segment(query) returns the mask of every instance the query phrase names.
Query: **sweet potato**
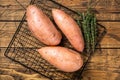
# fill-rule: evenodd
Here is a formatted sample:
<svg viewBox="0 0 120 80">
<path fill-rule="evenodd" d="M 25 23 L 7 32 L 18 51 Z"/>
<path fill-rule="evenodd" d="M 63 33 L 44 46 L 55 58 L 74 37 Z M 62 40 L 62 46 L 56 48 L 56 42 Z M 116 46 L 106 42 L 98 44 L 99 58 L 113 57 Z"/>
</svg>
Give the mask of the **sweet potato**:
<svg viewBox="0 0 120 80">
<path fill-rule="evenodd" d="M 63 47 L 55 47 L 51 46 L 53 47 L 43 47 L 40 49 L 38 49 L 38 51 L 42 57 L 46 60 L 52 65 L 59 69 L 60 70 L 64 71 L 65 72 L 73 72 L 78 70 L 82 67 L 83 63 L 83 61 L 80 54 L 77 52 L 73 50 Z"/>
<path fill-rule="evenodd" d="M 29 5 L 31 6 L 28 6 L 26 13 L 27 19 L 26 17 L 28 25 L 30 30 L 36 38 L 42 42 L 47 45 L 58 45 L 60 42 L 62 37 L 61 34 L 55 27 L 48 17 L 43 13 L 41 9 L 40 9 L 34 5 Z"/>
<path fill-rule="evenodd" d="M 65 35 L 73 47 L 77 50 L 82 52 L 84 48 L 84 42 L 81 30 L 77 23 L 71 18 L 73 17 L 71 17 L 63 11 L 58 9 L 52 9 L 52 14 L 55 21 L 58 26 Z"/>
</svg>

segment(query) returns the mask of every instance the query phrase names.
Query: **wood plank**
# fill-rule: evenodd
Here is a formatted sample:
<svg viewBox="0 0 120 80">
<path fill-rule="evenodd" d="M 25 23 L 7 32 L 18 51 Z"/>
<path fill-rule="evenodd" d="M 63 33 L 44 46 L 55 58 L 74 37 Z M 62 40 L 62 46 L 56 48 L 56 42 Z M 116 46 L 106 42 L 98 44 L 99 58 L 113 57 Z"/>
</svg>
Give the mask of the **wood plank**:
<svg viewBox="0 0 120 80">
<path fill-rule="evenodd" d="M 93 54 L 90 61 L 89 62 L 89 63 L 85 69 L 85 71 L 83 73 L 83 80 L 87 80 L 92 79 L 90 80 L 95 80 L 99 77 L 100 77 L 102 78 L 98 80 L 113 80 L 117 78 L 117 79 L 120 78 L 119 73 L 120 70 L 119 69 L 120 64 L 119 63 L 120 59 L 118 55 L 120 55 L 119 50 L 120 52 L 120 49 L 102 49 L 101 51 L 99 50 L 95 51 L 97 52 Z M 1 49 L 0 58 L 1 56 L 0 60 L 2 61 L 0 66 L 0 70 L 2 73 L 2 75 L 17 75 L 19 78 L 20 74 L 23 78 L 26 74 L 24 74 L 26 69 L 22 66 L 13 62 L 6 58 L 3 54 L 5 49 Z M 31 78 L 34 74 L 29 74 L 28 74 L 28 76 L 31 75 Z M 109 79 L 109 75 L 115 75 L 113 76 L 110 78 Z M 34 78 L 38 78 L 36 75 Z M 6 71 L 8 72 L 10 73 L 6 73 Z M 32 70 L 31 72 L 33 73 Z"/>
<path fill-rule="evenodd" d="M 2 0 L 0 4 L 0 11 L 1 9 L 0 16 L 0 20 L 21 20 L 25 12 L 25 9 L 30 2 L 32 0 L 26 0 L 28 1 L 23 0 L 17 1 L 19 0 L 9 0 L 11 1 L 7 0 Z"/>
<path fill-rule="evenodd" d="M 8 4 L 6 0 L 4 2 L 3 0 L 0 6 L 0 11 L 1 9 L 0 16 L 0 20 L 21 20 L 21 19 L 25 12 L 25 10 L 28 5 L 30 1 L 30 0 L 29 1 L 25 1 L 23 0 L 19 1 L 19 4 L 18 2 L 14 0 L 10 1 L 9 0 Z M 92 9 L 96 9 L 93 11 L 95 12 L 98 19 L 98 20 L 102 21 L 100 20 L 105 21 L 103 20 L 107 21 L 111 20 L 114 21 L 112 20 L 120 21 L 120 14 L 117 14 L 119 13 L 114 11 L 119 11 L 120 11 L 120 10 L 117 10 L 120 9 L 119 7 L 117 8 L 115 7 L 117 6 L 112 6 L 113 4 L 111 3 L 106 3 L 107 7 L 111 5 L 112 7 L 113 9 L 112 8 L 113 11 L 109 12 L 107 11 L 111 11 L 108 9 L 112 9 L 110 8 L 107 8 L 108 10 L 106 10 L 106 7 L 105 5 L 97 5 Z M 75 11 L 83 12 L 86 11 L 87 5 L 84 4 L 88 4 L 88 0 L 83 1 L 83 0 L 66 1 L 58 0 L 59 3 Z M 53 7 L 53 3 L 51 6 L 49 2 L 48 1 L 48 5 L 52 7 Z M 100 1 L 101 3 L 98 4 L 102 4 L 102 2 Z M 44 7 L 45 7 L 45 5 L 41 6 Z M 101 6 L 101 8 L 98 7 Z M 104 10 L 99 10 L 102 9 Z M 107 12 L 103 12 L 104 11 L 105 11 Z M 76 14 L 71 14 L 74 15 Z M 49 8 L 48 6 L 47 8 Z M 68 4 L 69 3 L 71 4 Z"/>
<path fill-rule="evenodd" d="M 21 1 L 17 0 L 1 0 L 1 4 L 0 2 L 1 6 L 5 7 L 3 6 L 10 5 L 14 5 L 12 4 L 16 5 L 20 4 L 18 2 L 22 3 L 24 5 L 29 4 L 31 0 L 26 0 L 28 1 L 24 0 L 19 0 Z"/>
<path fill-rule="evenodd" d="M 116 9 L 119 9 L 119 7 L 117 8 L 113 6 L 112 8 L 114 8 L 112 10 L 114 10 L 110 12 L 106 12 L 111 10 L 109 10 L 111 8 L 107 8 L 108 10 L 106 10 L 106 6 L 107 6 L 107 7 L 111 5 L 112 7 L 111 2 L 109 4 L 109 2 L 105 5 L 97 5 L 93 4 L 96 6 L 92 8 L 96 10 L 93 10 L 96 14 L 98 18 L 98 20 L 116 20 L 114 19 L 119 20 L 119 18 L 118 18 L 120 15 L 114 11 L 120 11 Z M 69 8 L 70 9 L 72 9 L 74 11 L 82 12 L 86 11 L 88 2 L 90 1 L 86 0 L 74 0 L 70 1 L 68 0 L 62 1 L 64 0 L 57 0 L 59 1 L 55 1 Z M 41 3 L 44 3 L 42 5 L 38 4 L 43 8 L 45 8 L 45 10 L 51 10 L 53 8 L 57 8 L 64 9 L 61 7 L 56 5 L 55 6 L 53 2 L 52 4 L 52 2 L 48 0 L 43 0 L 45 1 L 41 1 Z M 74 13 L 70 13 L 66 8 L 65 11 L 71 14 L 71 16 L 76 15 Z M 95 0 L 92 2 L 97 2 Z M 99 3 L 102 4 L 103 4 L 103 2 Z M 98 1 L 102 1 L 104 0 L 100 0 Z M 98 7 L 101 6 L 101 8 Z M 99 10 L 102 9 L 104 10 Z M 76 18 L 78 17 L 73 17 Z M 39 2 L 40 4 L 40 0 Z M 84 5 L 85 4 L 87 5 Z"/>
<path fill-rule="evenodd" d="M 118 22 L 104 22 L 100 23 L 100 24 L 106 27 L 107 31 L 107 33 L 103 39 L 101 43 L 101 47 L 104 48 L 120 48 L 120 26 L 119 28 L 120 23 Z"/>
<path fill-rule="evenodd" d="M 93 8 L 94 13 L 96 13 L 97 19 L 101 21 L 102 20 L 108 21 L 112 20 L 116 20 L 117 21 L 118 20 L 119 22 L 120 18 L 120 13 L 119 15 L 120 11 L 120 7 L 118 2 L 117 4 L 118 0 L 111 0 L 113 1 L 109 0 L 71 0 L 73 1 L 65 0 L 58 0 L 57 2 L 75 11 L 81 12 L 85 12 L 87 9 L 87 7 L 90 1 L 91 1 L 90 5 L 92 5 L 92 10 Z"/>
<path fill-rule="evenodd" d="M 100 24 L 106 27 L 107 31 L 107 33 L 103 39 L 100 44 L 101 44 L 101 48 L 120 48 L 120 26 L 119 28 L 120 23 L 118 22 L 101 22 Z M 7 47 L 9 43 L 12 38 L 13 35 L 17 28 L 19 24 L 19 22 L 13 23 L 15 22 L 7 22 L 9 23 L 4 22 L 0 22 L 0 32 L 1 30 L 0 35 L 1 33 L 0 38 L 0 43 L 1 45 L 0 46 L 3 47 Z"/>
<path fill-rule="evenodd" d="M 95 8 L 93 9 L 98 11 L 96 12 L 112 12 L 112 13 L 116 12 L 120 12 L 120 8 L 119 4 L 120 4 L 118 0 L 70 0 L 72 1 L 68 0 L 59 0 L 56 2 L 60 2 L 59 3 L 68 7 L 74 10 L 81 11 L 85 11 L 86 9 L 86 7 L 87 9 L 89 5 L 93 8 Z"/>
<path fill-rule="evenodd" d="M 13 36 L 19 24 L 19 22 L 0 22 L 0 47 L 7 47 Z"/>
<path fill-rule="evenodd" d="M 89 62 L 89 63 L 86 70 L 92 69 L 105 71 L 109 71 L 119 73 L 120 70 L 118 70 L 118 69 L 120 65 L 119 63 L 120 59 L 119 61 L 120 57 L 119 59 L 120 51 L 120 49 L 100 49 L 102 50 L 98 49 L 92 56 L 90 61 Z M 117 69 L 118 71 L 116 71 Z"/>
<path fill-rule="evenodd" d="M 4 9 L 6 10 L 1 10 L 0 16 L 0 20 L 6 21 L 7 20 L 21 20 L 25 12 L 25 10 L 18 10 L 20 9 L 15 10 L 11 9 L 13 10 Z"/>
<path fill-rule="evenodd" d="M 102 80 L 119 80 L 120 78 L 120 74 L 118 73 L 111 72 L 107 71 L 109 72 L 98 70 L 87 70 L 89 71 L 85 71 L 83 75 L 83 79 L 81 80 L 99 80 L 97 79 Z"/>
<path fill-rule="evenodd" d="M 0 73 L 1 71 L 2 75 L 0 75 L 0 79 L 3 80 L 49 80 L 49 79 L 42 77 L 40 77 L 42 76 L 36 73 L 32 74 L 23 73 L 18 71 L 17 71 L 13 69 L 8 69 L 0 68 Z"/>
<path fill-rule="evenodd" d="M 101 51 L 97 50 L 96 53 L 93 54 L 90 61 L 89 62 L 83 74 L 83 80 L 99 80 L 97 79 L 102 80 L 119 80 L 120 78 L 120 73 L 119 75 L 120 69 L 119 71 L 120 63 L 119 65 L 120 61 L 120 57 L 119 59 L 120 55 L 119 57 L 120 53 L 120 49 L 102 49 Z"/>
</svg>

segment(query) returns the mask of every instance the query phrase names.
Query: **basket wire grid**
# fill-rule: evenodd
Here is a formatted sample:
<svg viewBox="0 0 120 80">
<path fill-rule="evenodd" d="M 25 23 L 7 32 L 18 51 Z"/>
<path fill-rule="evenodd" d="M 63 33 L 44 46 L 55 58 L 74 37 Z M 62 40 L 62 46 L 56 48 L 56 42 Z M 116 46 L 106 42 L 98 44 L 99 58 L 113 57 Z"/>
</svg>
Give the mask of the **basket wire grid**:
<svg viewBox="0 0 120 80">
<path fill-rule="evenodd" d="M 44 46 L 47 46 L 45 45 L 36 39 L 29 30 L 28 27 L 27 23 L 25 19 L 26 19 L 26 16 L 24 15 L 22 20 L 17 29 L 8 47 L 5 52 L 5 56 L 14 61 L 19 63 L 20 64 L 30 69 L 31 69 L 36 72 L 52 80 L 80 80 L 81 74 L 90 57 L 90 54 L 89 57 L 88 55 L 86 60 L 83 61 L 85 61 L 83 67 L 79 70 L 75 72 L 69 73 L 61 71 L 48 63 L 46 60 L 44 60 L 36 50 L 36 49 L 40 48 Z M 70 9 L 63 6 L 57 3 L 52 0 L 32 0 L 30 4 L 34 4 L 41 8 L 51 19 L 51 12 L 50 12 L 52 8 L 57 8 L 62 9 L 68 12 L 69 14 L 74 15 L 75 15 L 76 12 L 71 10 Z M 62 43 L 60 45 L 65 47 L 72 48 L 70 44 L 67 39 L 66 39 L 64 35 L 63 36 Z M 103 26 L 102 34 L 105 29 Z M 104 34 L 100 35 L 100 36 L 104 36 L 102 35 Z"/>
</svg>

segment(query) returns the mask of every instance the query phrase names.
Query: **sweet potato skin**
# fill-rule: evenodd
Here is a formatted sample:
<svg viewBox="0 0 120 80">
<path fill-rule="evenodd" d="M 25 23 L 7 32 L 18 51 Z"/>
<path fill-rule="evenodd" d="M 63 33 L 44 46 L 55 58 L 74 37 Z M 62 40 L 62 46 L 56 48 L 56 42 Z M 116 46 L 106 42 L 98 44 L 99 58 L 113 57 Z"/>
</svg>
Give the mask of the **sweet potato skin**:
<svg viewBox="0 0 120 80">
<path fill-rule="evenodd" d="M 81 30 L 77 23 L 67 14 L 63 11 L 58 9 L 52 9 L 52 14 L 55 21 L 58 26 L 68 39 L 72 46 L 77 50 L 81 52 L 84 50 L 84 42 Z"/>
<path fill-rule="evenodd" d="M 30 30 L 36 38 L 42 42 L 47 45 L 58 45 L 60 42 L 62 37 L 60 32 L 58 31 L 57 30 L 53 24 L 47 16 L 43 13 L 41 9 L 40 9 L 34 5 L 29 5 L 27 8 L 26 13 L 27 19 L 26 17 L 28 25 Z"/>
<path fill-rule="evenodd" d="M 65 72 L 73 72 L 78 70 L 82 67 L 83 63 L 83 61 L 80 54 L 77 52 L 73 50 L 63 47 L 62 47 L 56 46 L 58 47 L 43 47 L 40 49 L 38 49 L 38 51 L 42 57 L 46 60 L 52 65 L 61 70 Z"/>
</svg>

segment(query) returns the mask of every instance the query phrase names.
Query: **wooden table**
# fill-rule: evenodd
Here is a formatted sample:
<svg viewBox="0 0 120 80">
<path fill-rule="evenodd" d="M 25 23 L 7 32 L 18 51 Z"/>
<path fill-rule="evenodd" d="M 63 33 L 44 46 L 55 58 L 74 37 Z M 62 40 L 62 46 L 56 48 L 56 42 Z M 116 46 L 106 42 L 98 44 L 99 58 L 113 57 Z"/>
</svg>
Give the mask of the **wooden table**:
<svg viewBox="0 0 120 80">
<path fill-rule="evenodd" d="M 97 18 L 99 23 L 107 28 L 107 33 L 101 42 L 101 50 L 97 49 L 97 50 L 93 55 L 87 66 L 85 71 L 83 73 L 83 80 L 120 80 L 120 37 L 120 1 L 118 0 L 90 0 L 93 2 L 91 3 L 94 8 L 93 8 L 96 13 Z M 49 80 L 40 75 L 22 66 L 17 63 L 10 60 L 4 56 L 4 53 L 9 43 L 21 20 L 23 15 L 24 15 L 25 10 L 24 8 L 26 8 L 30 1 L 31 0 L 1 0 L 0 3 L 0 80 Z M 89 0 L 57 0 L 59 3 L 73 10 L 82 12 L 86 10 Z"/>
</svg>

